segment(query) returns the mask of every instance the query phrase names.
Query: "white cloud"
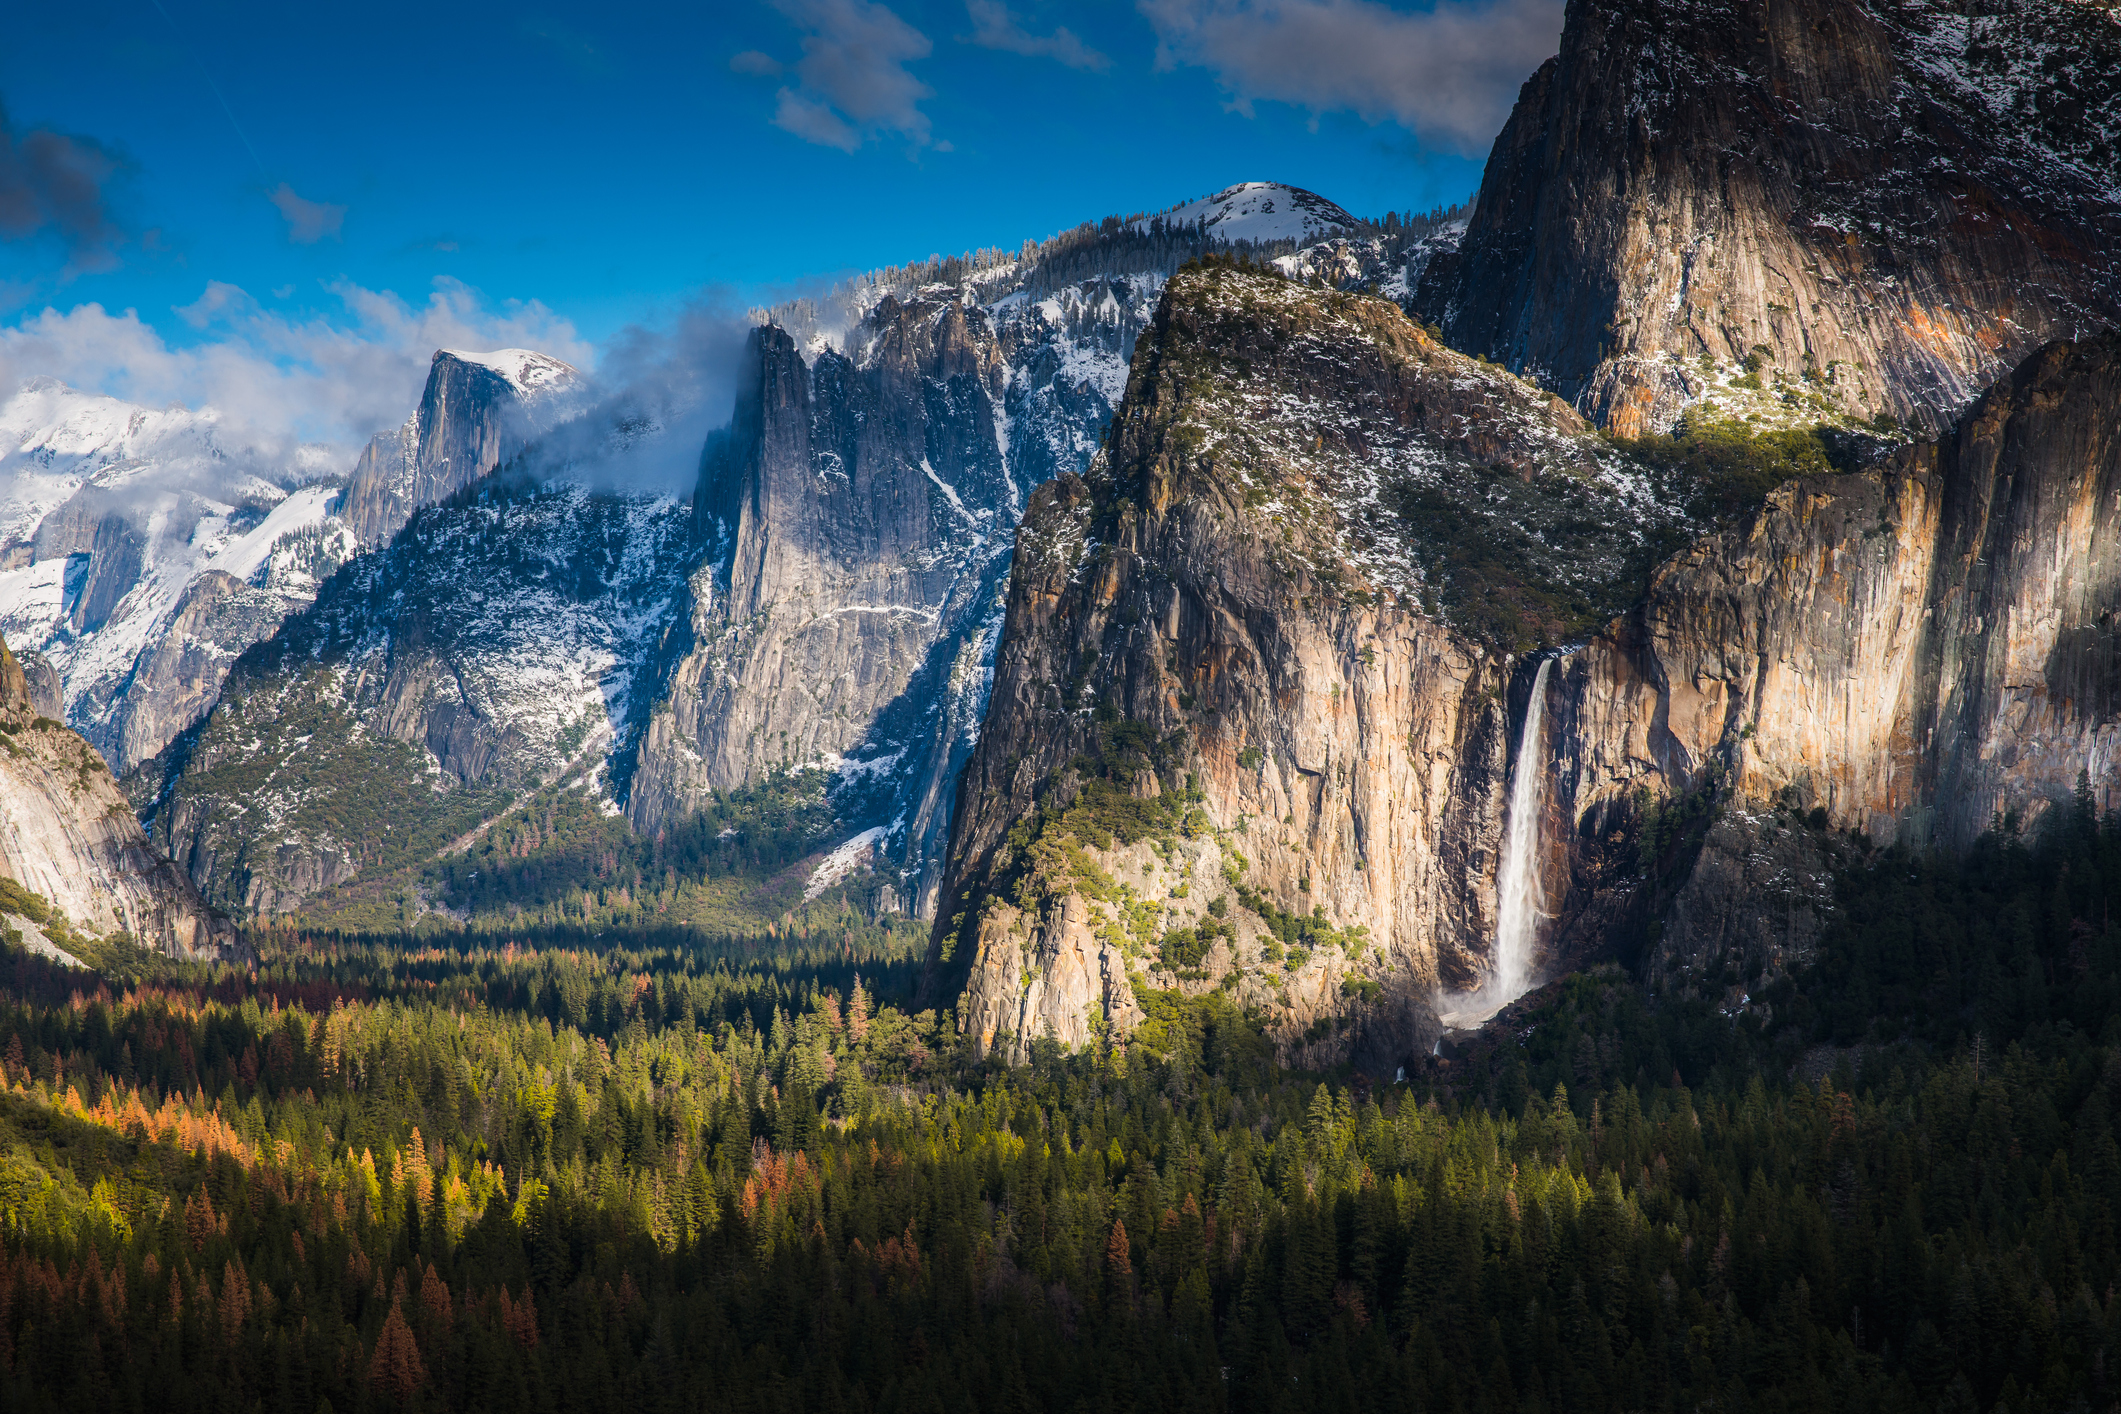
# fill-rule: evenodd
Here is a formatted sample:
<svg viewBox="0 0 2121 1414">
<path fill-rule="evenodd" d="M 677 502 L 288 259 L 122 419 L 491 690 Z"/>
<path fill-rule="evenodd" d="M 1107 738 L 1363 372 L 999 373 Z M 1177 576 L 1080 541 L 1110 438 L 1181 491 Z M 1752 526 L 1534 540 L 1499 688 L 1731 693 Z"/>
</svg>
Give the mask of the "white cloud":
<svg viewBox="0 0 2121 1414">
<path fill-rule="evenodd" d="M 1049 57 L 1066 66 L 1102 72 L 1111 67 L 1109 56 L 1088 46 L 1065 26 L 1057 27 L 1051 35 L 1039 36 L 1028 33 L 1002 0 L 967 0 L 967 10 L 975 28 L 970 42 L 983 47 L 1034 57 Z"/>
<path fill-rule="evenodd" d="M 786 131 L 815 144 L 834 147 L 850 153 L 858 149 L 863 140 L 862 135 L 824 103 L 810 99 L 791 89 L 783 88 L 779 92 L 774 124 Z"/>
<path fill-rule="evenodd" d="M 1472 153 L 1483 149 L 1498 132 L 1521 85 L 1543 60 L 1555 53 L 1563 18 L 1563 0 L 1439 0 L 1432 10 L 1409 13 L 1369 0 L 1137 0 L 1158 35 L 1157 66 L 1197 65 L 1214 70 L 1238 110 L 1249 114 L 1254 100 L 1283 101 L 1319 113 L 1346 109 L 1372 121 L 1391 119 L 1429 139 Z"/>
<path fill-rule="evenodd" d="M 268 198 L 279 210 L 287 223 L 289 240 L 298 244 L 314 244 L 326 237 L 340 239 L 347 206 L 308 201 L 297 194 L 283 181 Z"/>
<path fill-rule="evenodd" d="M 917 105 L 933 92 L 903 66 L 933 50 L 929 39 L 884 5 L 868 0 L 774 0 L 775 6 L 804 32 L 801 42 L 803 56 L 794 66 L 797 83 L 779 89 L 774 124 L 805 140 L 851 152 L 871 138 L 896 133 L 917 148 L 931 145 L 931 124 Z M 747 72 L 765 71 L 754 63 Z"/>
<path fill-rule="evenodd" d="M 29 377 L 48 374 L 70 385 L 150 406 L 214 407 L 233 437 L 263 446 L 321 443 L 334 463 L 345 469 L 371 433 L 401 423 L 417 400 L 434 349 L 529 347 L 586 368 L 595 354 L 569 323 L 538 302 L 506 302 L 495 309 L 467 285 L 440 279 L 422 304 L 343 281 L 331 287 L 342 308 L 335 317 L 290 318 L 264 309 L 240 286 L 210 281 L 198 301 L 175 312 L 195 329 L 215 331 L 210 341 L 175 348 L 132 310 L 114 314 L 94 302 L 63 312 L 51 307 L 0 329 L 0 390 L 11 390 Z"/>
</svg>

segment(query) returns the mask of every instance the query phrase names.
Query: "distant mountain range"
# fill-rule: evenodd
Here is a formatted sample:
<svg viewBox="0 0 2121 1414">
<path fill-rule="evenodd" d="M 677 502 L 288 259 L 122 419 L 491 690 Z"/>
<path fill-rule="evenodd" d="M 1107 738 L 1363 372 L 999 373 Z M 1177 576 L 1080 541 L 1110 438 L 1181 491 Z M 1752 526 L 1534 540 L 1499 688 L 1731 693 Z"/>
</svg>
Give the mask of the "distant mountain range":
<svg viewBox="0 0 2121 1414">
<path fill-rule="evenodd" d="M 1761 27 L 1724 11 L 1578 0 L 1555 58 L 1527 83 L 1471 209 L 1363 221 L 1309 191 L 1258 182 L 1030 244 L 883 270 L 757 316 L 729 424 L 706 439 L 689 497 L 586 472 L 678 434 L 540 355 L 438 353 L 419 407 L 341 482 L 290 468 L 225 504 L 173 489 L 159 520 L 128 517 L 121 461 L 208 456 L 209 417 L 140 422 L 106 401 L 70 443 L 53 430 L 82 396 L 40 385 L 17 394 L 22 489 L 10 504 L 0 629 L 51 661 L 72 720 L 118 760 L 151 835 L 216 909 L 351 928 L 680 927 L 763 931 L 832 908 L 930 921 L 927 995 L 993 1051 L 1125 1031 L 1149 990 L 1226 991 L 1264 1016 L 1288 1057 L 1389 1071 L 1554 969 L 1616 952 L 1741 1011 L 1818 936 L 1835 832 L 1956 850 L 1986 823 L 2117 786 L 2105 627 L 2121 600 L 2105 511 L 2121 486 L 2111 437 L 2120 201 L 2111 103 L 2058 121 L 2053 82 L 2120 99 L 2121 31 L 2105 6 L 2034 0 L 1990 22 L 1919 1 L 1811 0 Z"/>
</svg>

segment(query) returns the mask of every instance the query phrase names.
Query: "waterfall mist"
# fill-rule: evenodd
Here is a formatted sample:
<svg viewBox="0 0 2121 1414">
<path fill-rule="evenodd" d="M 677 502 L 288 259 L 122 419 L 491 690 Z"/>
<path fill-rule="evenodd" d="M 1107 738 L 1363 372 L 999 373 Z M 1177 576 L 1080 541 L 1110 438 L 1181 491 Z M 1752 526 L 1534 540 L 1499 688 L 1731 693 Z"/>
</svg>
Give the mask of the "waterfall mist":
<svg viewBox="0 0 2121 1414">
<path fill-rule="evenodd" d="M 1474 991 L 1439 997 L 1439 1017 L 1450 1027 L 1476 1026 L 1530 989 L 1533 983 L 1533 963 L 1539 923 L 1546 915 L 1539 856 L 1539 828 L 1549 767 L 1545 745 L 1545 707 L 1548 678 L 1555 658 L 1541 660 L 1535 675 L 1513 770 L 1497 887 L 1497 921 L 1490 976 Z"/>
</svg>

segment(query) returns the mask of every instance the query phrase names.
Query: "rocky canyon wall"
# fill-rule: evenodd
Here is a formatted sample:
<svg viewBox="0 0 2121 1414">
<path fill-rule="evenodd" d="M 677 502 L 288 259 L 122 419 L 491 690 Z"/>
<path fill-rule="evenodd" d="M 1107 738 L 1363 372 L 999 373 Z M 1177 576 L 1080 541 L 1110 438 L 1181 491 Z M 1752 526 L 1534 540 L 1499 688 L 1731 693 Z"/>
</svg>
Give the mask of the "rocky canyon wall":
<svg viewBox="0 0 2121 1414">
<path fill-rule="evenodd" d="M 1529 81 L 1489 160 L 1462 247 L 1429 265 L 1417 301 L 1453 346 L 1495 359 L 1568 397 L 1596 421 L 1628 436 L 1661 429 L 1703 398 L 1865 420 L 1882 413 L 1933 433 L 2042 343 L 2094 334 L 2121 312 L 2121 26 L 2104 5 L 2038 0 L 1986 15 L 1920 0 L 1573 0 L 1558 54 Z"/>
<path fill-rule="evenodd" d="M 1548 938 L 1562 953 L 1593 945 L 1616 911 L 1606 836 L 1640 826 L 1638 792 L 1658 803 L 1702 792 L 1714 799 L 1717 821 L 1670 918 L 1659 920 L 1659 968 L 1680 971 L 1733 952 L 1753 971 L 1807 945 L 1826 889 L 1814 821 L 1877 842 L 1959 851 L 2006 816 L 2031 829 L 2084 788 L 2101 811 L 2121 801 L 2115 618 L 2121 606 L 2121 334 L 2041 349 L 1984 396 L 1939 444 L 1910 447 L 1872 474 L 1799 479 L 1777 490 L 1745 527 L 1706 539 L 1659 569 L 1645 603 L 1572 656 L 1552 689 L 1555 788 L 1542 851 L 1552 875 L 1570 881 Z"/>
<path fill-rule="evenodd" d="M 1479 981 L 1491 932 L 1507 770 L 1512 656 L 1448 625 L 1432 607 L 1444 587 L 1424 548 L 1439 527 L 1415 516 L 1448 503 L 1475 521 L 1492 485 L 1536 480 L 1587 510 L 1615 511 L 1627 482 L 1577 416 L 1539 389 L 1441 347 L 1386 302 L 1223 267 L 1179 274 L 1141 345 L 1108 450 L 1086 477 L 1062 476 L 1037 492 L 1021 532 L 992 707 L 961 789 L 926 990 L 939 999 L 963 989 L 958 1016 L 982 1048 L 1022 1049 L 1042 1035 L 1073 1045 L 1132 1019 L 1140 986 L 1226 990 L 1269 1011 L 1281 1036 L 1316 1057 L 1357 1054 L 1383 1064 L 1434 1033 L 1433 992 Z"/>
<path fill-rule="evenodd" d="M 81 737 L 35 709 L 27 677 L 4 643 L 0 643 L 0 873 L 60 911 L 74 930 L 95 936 L 124 932 L 140 943 L 175 957 L 222 956 L 232 951 L 236 940 L 228 921 L 209 912 L 182 873 L 150 848 L 135 817 L 98 754 Z M 15 917 L 5 923 L 13 931 L 26 932 L 32 921 Z"/>
<path fill-rule="evenodd" d="M 1040 1035 L 1075 1045 L 1132 1023 L 1142 987 L 1225 991 L 1263 1009 L 1289 1054 L 1391 1068 L 1434 1035 L 1436 996 L 1483 981 L 1492 957 L 1509 778 L 1540 656 L 1559 655 L 1545 681 L 1537 945 L 1542 973 L 1618 948 L 1648 947 L 1651 975 L 1682 984 L 1722 975 L 1742 1006 L 1746 981 L 1801 956 L 1817 937 L 1840 840 L 1960 849 L 2006 814 L 2030 826 L 2081 788 L 2108 805 L 2117 786 L 2115 505 L 2121 504 L 2121 335 L 2040 349 L 1936 443 L 1905 446 L 1875 468 L 1790 481 L 1730 528 L 1702 535 L 1651 573 L 1636 603 L 1572 646 L 1527 652 L 1454 597 L 1439 544 L 1481 534 L 1480 507 L 1534 492 L 1575 508 L 1565 532 L 1580 542 L 1620 541 L 1671 506 L 1626 496 L 1642 474 L 1539 389 L 1442 348 L 1386 305 L 1227 269 L 1178 276 L 1142 348 L 1105 459 L 1038 492 L 1022 528 L 990 718 L 964 779 L 926 986 L 984 1046 L 1019 1054 Z M 1525 576 L 1502 587 L 1529 600 L 1558 591 L 1555 581 Z"/>
</svg>

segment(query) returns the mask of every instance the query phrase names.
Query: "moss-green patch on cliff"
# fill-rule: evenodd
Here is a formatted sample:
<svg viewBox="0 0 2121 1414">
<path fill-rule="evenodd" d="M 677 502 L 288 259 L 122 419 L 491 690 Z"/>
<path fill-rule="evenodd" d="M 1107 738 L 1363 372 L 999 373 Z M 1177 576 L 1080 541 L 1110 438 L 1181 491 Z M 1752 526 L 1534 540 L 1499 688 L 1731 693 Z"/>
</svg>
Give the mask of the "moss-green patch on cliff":
<svg viewBox="0 0 2121 1414">
<path fill-rule="evenodd" d="M 1581 639 L 1640 600 L 1656 567 L 1693 539 L 1737 523 L 1757 510 L 1775 488 L 1796 477 L 1854 470 L 1873 460 L 1891 442 L 1823 424 L 1806 427 L 1762 427 L 1696 410 L 1670 434 L 1610 442 L 1609 470 L 1635 478 L 1648 490 L 1649 513 L 1579 476 L 1557 475 L 1541 467 L 1526 477 L 1498 467 L 1470 468 L 1454 481 L 1411 482 L 1401 489 L 1401 514 L 1415 541 L 1439 568 L 1434 606 L 1456 627 L 1495 647 L 1515 652 Z"/>
<path fill-rule="evenodd" d="M 1771 426 L 1695 412 L 1671 435 L 1619 442 L 1600 436 L 1549 393 L 1493 364 L 1446 349 L 1387 302 L 1304 286 L 1239 262 L 1212 261 L 1175 275 L 1113 433 L 1109 473 L 1088 538 L 1109 545 L 1162 492 L 1219 501 L 1245 520 L 1277 571 L 1311 583 L 1328 599 L 1391 599 L 1417 607 L 1489 646 L 1512 653 L 1583 637 L 1639 600 L 1656 565 L 1689 542 L 1751 512 L 1774 487 L 1797 475 L 1849 469 L 1883 442 L 1843 428 Z"/>
</svg>

